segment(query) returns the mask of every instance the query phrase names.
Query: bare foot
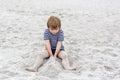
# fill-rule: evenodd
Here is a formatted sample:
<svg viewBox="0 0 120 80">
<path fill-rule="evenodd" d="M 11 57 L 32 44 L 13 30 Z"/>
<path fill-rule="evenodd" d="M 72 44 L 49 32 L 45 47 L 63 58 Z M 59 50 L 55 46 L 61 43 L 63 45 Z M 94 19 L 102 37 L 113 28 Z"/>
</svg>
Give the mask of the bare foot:
<svg viewBox="0 0 120 80">
<path fill-rule="evenodd" d="M 73 71 L 78 70 L 74 67 L 67 69 L 70 70 L 75 70 Z"/>
<path fill-rule="evenodd" d="M 32 72 L 37 72 L 37 69 L 31 68 L 33 67 L 29 67 L 24 70 L 26 70 Z"/>
</svg>

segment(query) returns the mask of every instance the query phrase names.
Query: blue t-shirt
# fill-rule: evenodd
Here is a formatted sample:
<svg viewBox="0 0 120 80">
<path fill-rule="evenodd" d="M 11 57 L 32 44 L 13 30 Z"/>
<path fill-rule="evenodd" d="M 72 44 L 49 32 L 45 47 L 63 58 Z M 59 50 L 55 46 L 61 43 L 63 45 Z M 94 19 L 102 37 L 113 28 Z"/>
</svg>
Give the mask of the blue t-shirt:
<svg viewBox="0 0 120 80">
<path fill-rule="evenodd" d="M 49 29 L 45 29 L 44 36 L 44 40 L 49 40 L 50 42 L 51 48 L 53 52 L 56 48 L 57 44 L 57 42 L 62 41 L 60 42 L 64 41 L 64 34 L 62 29 L 59 30 L 55 35 L 50 32 Z M 63 43 L 60 50 L 64 50 L 64 48 Z"/>
</svg>

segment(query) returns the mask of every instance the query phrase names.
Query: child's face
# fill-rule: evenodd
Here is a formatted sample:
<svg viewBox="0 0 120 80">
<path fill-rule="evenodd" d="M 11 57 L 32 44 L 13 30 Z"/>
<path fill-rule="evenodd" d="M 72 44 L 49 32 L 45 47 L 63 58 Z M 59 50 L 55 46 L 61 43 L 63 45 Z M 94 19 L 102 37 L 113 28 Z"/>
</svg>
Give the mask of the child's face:
<svg viewBox="0 0 120 80">
<path fill-rule="evenodd" d="M 57 29 L 53 29 L 49 28 L 50 32 L 55 35 L 55 33 L 56 35 L 59 30 L 59 28 Z"/>
</svg>

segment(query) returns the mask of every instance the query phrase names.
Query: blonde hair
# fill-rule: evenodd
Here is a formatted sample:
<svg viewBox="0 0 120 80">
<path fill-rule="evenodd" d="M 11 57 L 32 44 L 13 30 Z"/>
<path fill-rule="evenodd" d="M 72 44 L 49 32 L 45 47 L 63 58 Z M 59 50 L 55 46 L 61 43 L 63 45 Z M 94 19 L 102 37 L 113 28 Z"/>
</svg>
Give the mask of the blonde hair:
<svg viewBox="0 0 120 80">
<path fill-rule="evenodd" d="M 61 20 L 58 18 L 54 16 L 50 16 L 50 17 L 47 22 L 47 27 L 53 29 L 58 29 L 59 28 L 60 30 L 61 26 Z"/>
</svg>

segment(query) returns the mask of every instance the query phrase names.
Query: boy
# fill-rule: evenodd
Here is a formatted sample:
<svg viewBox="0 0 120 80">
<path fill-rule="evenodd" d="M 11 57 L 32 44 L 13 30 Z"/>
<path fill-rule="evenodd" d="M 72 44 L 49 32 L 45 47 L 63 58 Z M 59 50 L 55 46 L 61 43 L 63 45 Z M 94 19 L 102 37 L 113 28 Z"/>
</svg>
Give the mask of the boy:
<svg viewBox="0 0 120 80">
<path fill-rule="evenodd" d="M 62 59 L 62 63 L 64 68 L 68 70 L 76 70 L 76 69 L 69 66 L 69 63 L 67 55 L 64 50 L 64 45 L 63 47 L 62 41 L 64 41 L 64 36 L 63 32 L 61 28 L 61 22 L 59 18 L 52 16 L 48 19 L 47 25 L 48 29 L 46 29 L 44 33 L 45 47 L 46 47 L 45 51 L 40 54 L 35 63 L 33 67 L 26 68 L 26 70 L 34 72 L 37 72 L 38 71 L 38 67 L 42 65 L 44 57 L 45 58 L 50 57 L 54 57 L 56 59 L 57 57 Z"/>
</svg>

